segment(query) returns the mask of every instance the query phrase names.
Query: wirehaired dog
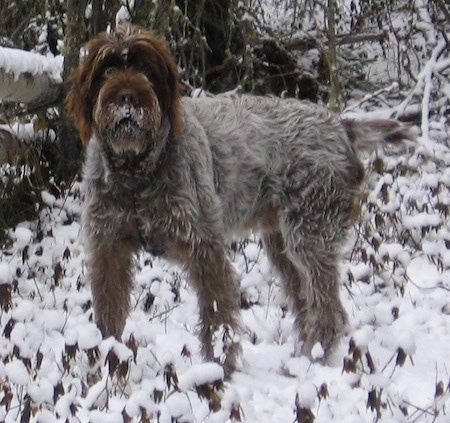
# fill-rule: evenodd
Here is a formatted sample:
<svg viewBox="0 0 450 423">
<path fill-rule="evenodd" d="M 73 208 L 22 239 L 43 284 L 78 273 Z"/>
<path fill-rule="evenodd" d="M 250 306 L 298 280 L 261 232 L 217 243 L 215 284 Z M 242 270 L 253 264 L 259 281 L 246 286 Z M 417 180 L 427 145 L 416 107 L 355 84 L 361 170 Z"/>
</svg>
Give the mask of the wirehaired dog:
<svg viewBox="0 0 450 423">
<path fill-rule="evenodd" d="M 198 297 L 200 321 L 199 332 L 204 358 L 220 361 L 228 371 L 234 368 L 239 349 L 240 319 L 240 296 L 237 276 L 227 256 L 227 241 L 232 234 L 239 235 L 249 230 L 259 230 L 268 257 L 281 278 L 294 314 L 300 348 L 307 355 L 318 341 L 328 355 L 346 327 L 347 317 L 339 296 L 339 259 L 365 172 L 356 151 L 385 141 L 394 143 L 413 136 L 406 128 L 391 119 L 361 123 L 341 119 L 324 108 L 306 102 L 248 95 L 194 99 L 180 97 L 177 67 L 163 40 L 151 32 L 138 27 L 118 27 L 114 32 L 100 34 L 86 45 L 87 56 L 72 77 L 66 105 L 87 148 L 84 172 L 86 203 L 82 219 L 87 258 L 87 274 L 91 284 L 96 321 L 103 334 L 120 337 L 129 311 L 135 254 L 142 248 L 182 264 Z"/>
</svg>

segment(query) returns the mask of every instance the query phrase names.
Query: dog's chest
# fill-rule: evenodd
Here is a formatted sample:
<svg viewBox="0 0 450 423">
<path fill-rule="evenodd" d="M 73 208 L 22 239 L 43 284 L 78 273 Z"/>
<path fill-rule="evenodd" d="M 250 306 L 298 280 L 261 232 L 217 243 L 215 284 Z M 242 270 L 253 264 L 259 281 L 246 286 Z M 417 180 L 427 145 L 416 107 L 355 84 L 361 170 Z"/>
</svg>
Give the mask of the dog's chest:
<svg viewBox="0 0 450 423">
<path fill-rule="evenodd" d="M 167 249 L 167 237 L 168 227 L 165 216 L 166 212 L 163 200 L 157 196 L 152 197 L 136 194 L 133 199 L 133 210 L 134 220 L 142 247 L 147 251 L 156 256 L 164 255 Z"/>
<path fill-rule="evenodd" d="M 174 250 L 181 240 L 190 237 L 180 226 L 177 208 L 174 204 L 175 200 L 165 189 L 159 189 L 154 191 L 149 191 L 136 195 L 134 199 L 134 219 L 140 239 L 142 247 L 147 251 L 156 256 L 164 256 L 169 258 L 174 255 Z M 187 227 L 191 225 L 181 225 Z"/>
</svg>

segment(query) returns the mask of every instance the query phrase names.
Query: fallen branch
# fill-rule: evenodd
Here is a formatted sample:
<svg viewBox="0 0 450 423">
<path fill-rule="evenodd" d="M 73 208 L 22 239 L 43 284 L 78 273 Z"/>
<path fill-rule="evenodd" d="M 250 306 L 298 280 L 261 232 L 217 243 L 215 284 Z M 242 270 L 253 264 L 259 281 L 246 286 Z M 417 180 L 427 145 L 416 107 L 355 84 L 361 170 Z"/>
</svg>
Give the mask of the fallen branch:
<svg viewBox="0 0 450 423">
<path fill-rule="evenodd" d="M 373 34 L 348 34 L 336 35 L 336 45 L 344 45 L 368 42 L 383 41 L 386 37 L 386 33 L 382 32 L 380 32 Z M 319 44 L 318 40 L 309 36 L 304 37 L 300 37 L 296 36 L 284 41 L 284 43 L 289 49 L 302 51 L 306 51 L 314 48 L 318 48 Z M 326 40 L 323 44 L 327 46 Z"/>
</svg>

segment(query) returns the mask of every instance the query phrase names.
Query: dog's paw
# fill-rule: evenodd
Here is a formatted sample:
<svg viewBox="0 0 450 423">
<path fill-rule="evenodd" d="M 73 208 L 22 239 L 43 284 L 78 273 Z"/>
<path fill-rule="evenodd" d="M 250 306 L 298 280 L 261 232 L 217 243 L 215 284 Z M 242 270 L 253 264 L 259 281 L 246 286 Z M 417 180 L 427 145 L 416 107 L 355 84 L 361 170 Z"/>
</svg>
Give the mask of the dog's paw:
<svg viewBox="0 0 450 423">
<path fill-rule="evenodd" d="M 304 355 L 312 360 L 326 363 L 338 345 L 342 337 L 347 331 L 348 322 L 347 315 L 343 308 L 337 307 L 336 308 L 330 307 L 314 319 L 310 319 L 307 326 L 300 332 L 298 345 L 296 349 L 296 354 Z"/>
<path fill-rule="evenodd" d="M 242 353 L 242 350 L 240 342 L 240 329 L 234 329 L 228 325 L 221 325 L 221 327 L 215 331 L 213 339 L 214 361 L 218 363 L 223 367 L 226 378 L 229 378 L 236 368 Z"/>
</svg>

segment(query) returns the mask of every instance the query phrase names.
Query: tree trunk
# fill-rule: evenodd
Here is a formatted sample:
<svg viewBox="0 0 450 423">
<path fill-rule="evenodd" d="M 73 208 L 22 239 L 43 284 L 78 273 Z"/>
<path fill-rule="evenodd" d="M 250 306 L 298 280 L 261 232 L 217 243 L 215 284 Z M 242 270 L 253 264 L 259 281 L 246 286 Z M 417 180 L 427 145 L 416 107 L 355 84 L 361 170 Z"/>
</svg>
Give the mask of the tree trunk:
<svg viewBox="0 0 450 423">
<path fill-rule="evenodd" d="M 192 53 L 197 56 L 195 65 L 203 72 L 203 87 L 213 92 L 221 92 L 232 88 L 238 82 L 234 80 L 230 82 L 230 76 L 233 80 L 233 63 L 229 66 L 231 61 L 229 56 L 230 44 L 230 28 L 232 28 L 232 17 L 230 11 L 233 6 L 233 0 L 175 0 L 180 9 L 186 11 L 190 22 L 204 34 L 207 44 L 207 48 L 204 52 L 195 47 Z"/>
<path fill-rule="evenodd" d="M 341 97 L 339 78 L 336 71 L 337 58 L 336 43 L 335 16 L 335 11 L 336 5 L 335 0 L 329 0 L 326 8 L 327 24 L 328 52 L 323 52 L 327 57 L 329 76 L 330 74 L 330 86 L 329 107 L 335 111 L 340 111 L 340 95 Z"/>
<path fill-rule="evenodd" d="M 70 75 L 77 66 L 79 62 L 80 46 L 86 41 L 87 35 L 87 30 L 84 18 L 84 15 L 87 4 L 87 0 L 68 0 L 66 14 L 67 18 L 65 36 L 65 57 L 63 77 L 65 82 L 69 81 Z M 59 142 L 58 163 L 57 176 L 61 179 L 69 183 L 79 169 L 81 160 L 81 144 L 76 130 L 67 116 L 63 105 L 60 106 L 60 118 L 58 138 Z"/>
<path fill-rule="evenodd" d="M 120 7 L 120 2 L 112 0 L 97 0 L 92 2 L 92 15 L 90 20 L 89 31 L 89 39 L 93 38 L 97 34 L 107 29 L 108 23 L 113 29 L 116 23 L 115 18 L 117 12 Z"/>
</svg>

